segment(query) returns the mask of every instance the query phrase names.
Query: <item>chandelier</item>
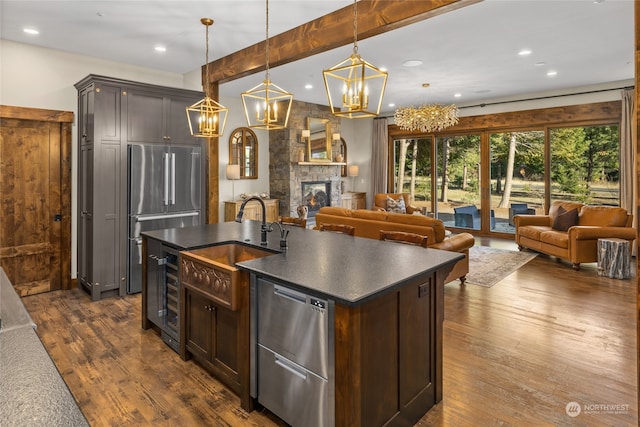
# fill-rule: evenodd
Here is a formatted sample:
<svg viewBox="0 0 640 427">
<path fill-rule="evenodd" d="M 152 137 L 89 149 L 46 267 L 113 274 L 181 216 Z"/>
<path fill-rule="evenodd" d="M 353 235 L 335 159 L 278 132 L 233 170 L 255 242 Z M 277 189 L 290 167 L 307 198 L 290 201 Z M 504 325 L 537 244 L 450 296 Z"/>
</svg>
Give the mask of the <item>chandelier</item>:
<svg viewBox="0 0 640 427">
<path fill-rule="evenodd" d="M 350 57 L 323 72 L 324 83 L 332 114 L 340 117 L 355 118 L 373 117 L 379 114 L 388 76 L 386 72 L 364 60 L 358 53 L 357 36 L 357 1 L 354 0 L 354 43 L 353 52 Z"/>
<path fill-rule="evenodd" d="M 286 128 L 293 99 L 293 95 L 271 82 L 269 72 L 269 5 L 268 0 L 266 0 L 266 46 L 265 50 L 266 76 L 263 82 L 248 91 L 241 94 L 246 118 L 249 127 L 253 128 L 270 130 Z"/>
<path fill-rule="evenodd" d="M 218 137 L 223 135 L 227 117 L 228 109 L 209 97 L 207 89 L 209 82 L 209 62 L 208 58 L 209 42 L 209 27 L 215 22 L 210 18 L 202 18 L 201 23 L 206 27 L 206 43 L 205 66 L 205 79 L 203 82 L 203 90 L 205 94 L 205 98 L 194 104 L 186 108 L 186 112 L 190 129 L 191 135 L 198 137 Z"/>
<path fill-rule="evenodd" d="M 435 103 L 430 105 L 423 105 L 419 107 L 401 107 L 397 109 L 394 115 L 395 124 L 402 130 L 429 132 L 439 131 L 452 126 L 458 123 L 458 108 L 454 105 L 442 106 Z"/>
</svg>

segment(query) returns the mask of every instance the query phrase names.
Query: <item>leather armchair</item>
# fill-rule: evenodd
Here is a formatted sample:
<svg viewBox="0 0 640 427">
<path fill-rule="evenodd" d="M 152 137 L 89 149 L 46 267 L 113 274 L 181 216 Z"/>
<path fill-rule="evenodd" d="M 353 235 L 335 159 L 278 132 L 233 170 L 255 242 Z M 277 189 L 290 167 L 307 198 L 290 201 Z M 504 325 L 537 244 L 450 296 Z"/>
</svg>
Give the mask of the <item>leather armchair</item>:
<svg viewBox="0 0 640 427">
<path fill-rule="evenodd" d="M 387 197 L 391 197 L 392 199 L 397 200 L 401 197 L 403 197 L 405 203 L 406 213 L 411 214 L 416 211 L 420 212 L 420 208 L 416 206 L 410 204 L 409 199 L 409 193 L 377 193 L 374 197 L 374 201 L 373 205 L 371 209 L 377 211 L 386 211 L 386 201 Z"/>
</svg>

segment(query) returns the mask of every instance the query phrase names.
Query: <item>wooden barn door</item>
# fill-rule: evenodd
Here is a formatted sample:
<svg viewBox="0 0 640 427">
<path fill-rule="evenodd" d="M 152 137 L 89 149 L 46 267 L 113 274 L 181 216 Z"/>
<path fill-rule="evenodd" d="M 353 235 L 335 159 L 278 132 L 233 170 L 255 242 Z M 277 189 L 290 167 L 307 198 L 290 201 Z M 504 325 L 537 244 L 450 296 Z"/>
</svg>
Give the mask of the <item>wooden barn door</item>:
<svg viewBox="0 0 640 427">
<path fill-rule="evenodd" d="M 74 113 L 17 107 L 0 106 L 0 264 L 20 296 L 71 288 L 70 266 L 71 253 L 71 128 Z"/>
</svg>

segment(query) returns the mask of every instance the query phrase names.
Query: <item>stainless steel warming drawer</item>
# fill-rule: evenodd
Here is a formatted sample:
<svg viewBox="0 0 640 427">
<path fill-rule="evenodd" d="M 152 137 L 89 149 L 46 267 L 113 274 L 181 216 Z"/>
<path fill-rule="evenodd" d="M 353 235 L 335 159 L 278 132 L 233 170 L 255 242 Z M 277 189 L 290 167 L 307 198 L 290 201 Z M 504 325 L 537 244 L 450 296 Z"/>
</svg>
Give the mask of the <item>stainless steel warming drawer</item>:
<svg viewBox="0 0 640 427">
<path fill-rule="evenodd" d="M 335 403 L 334 358 L 334 301 L 320 299 L 265 279 L 252 280 L 252 308 L 255 320 L 253 337 L 252 378 L 255 383 L 252 389 L 259 402 L 292 426 L 330 426 L 334 424 Z"/>
</svg>

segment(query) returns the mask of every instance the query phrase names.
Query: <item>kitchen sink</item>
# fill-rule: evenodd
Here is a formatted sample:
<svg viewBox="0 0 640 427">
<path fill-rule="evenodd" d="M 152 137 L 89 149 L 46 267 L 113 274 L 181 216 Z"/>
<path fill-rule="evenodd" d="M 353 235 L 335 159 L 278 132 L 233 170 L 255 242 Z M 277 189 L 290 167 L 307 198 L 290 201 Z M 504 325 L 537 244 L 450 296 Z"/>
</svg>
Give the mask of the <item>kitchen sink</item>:
<svg viewBox="0 0 640 427">
<path fill-rule="evenodd" d="M 248 287 L 249 274 L 240 270 L 234 265 L 237 263 L 275 254 L 273 252 L 237 243 L 229 243 L 204 248 L 181 252 L 180 272 L 182 284 L 199 290 L 215 301 L 232 310 L 237 310 L 241 304 L 241 295 Z"/>
</svg>

